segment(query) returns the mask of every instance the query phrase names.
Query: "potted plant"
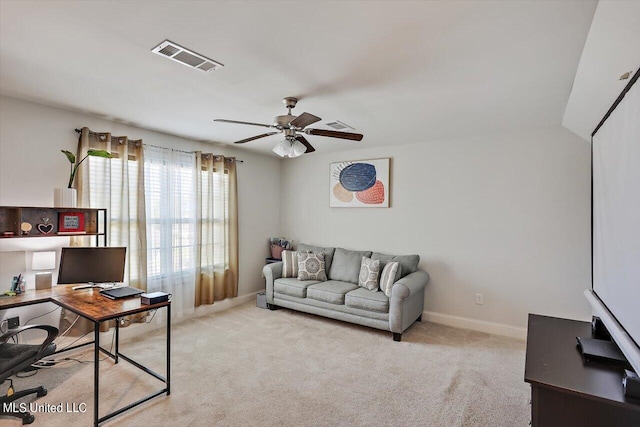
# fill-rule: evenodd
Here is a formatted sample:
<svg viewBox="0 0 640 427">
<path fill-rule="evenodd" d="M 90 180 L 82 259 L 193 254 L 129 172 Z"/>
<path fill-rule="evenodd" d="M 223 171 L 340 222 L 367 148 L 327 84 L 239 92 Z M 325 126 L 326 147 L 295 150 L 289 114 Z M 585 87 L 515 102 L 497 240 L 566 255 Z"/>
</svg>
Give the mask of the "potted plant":
<svg viewBox="0 0 640 427">
<path fill-rule="evenodd" d="M 67 150 L 61 150 L 61 152 L 65 154 L 71 165 L 70 176 L 68 184 L 69 189 L 73 188 L 73 183 L 79 167 L 81 164 L 87 157 L 92 156 L 107 158 L 112 158 L 112 156 L 109 152 L 105 150 L 101 150 L 89 149 L 84 157 L 76 164 L 76 158 L 75 154 Z"/>
<path fill-rule="evenodd" d="M 54 207 L 76 207 L 77 201 L 77 190 L 73 186 L 78 169 L 84 160 L 91 156 L 107 158 L 112 158 L 112 156 L 107 150 L 101 150 L 89 149 L 84 157 L 78 162 L 75 154 L 67 150 L 60 150 L 66 156 L 70 163 L 70 175 L 67 188 L 63 189 L 57 188 L 54 193 Z"/>
</svg>

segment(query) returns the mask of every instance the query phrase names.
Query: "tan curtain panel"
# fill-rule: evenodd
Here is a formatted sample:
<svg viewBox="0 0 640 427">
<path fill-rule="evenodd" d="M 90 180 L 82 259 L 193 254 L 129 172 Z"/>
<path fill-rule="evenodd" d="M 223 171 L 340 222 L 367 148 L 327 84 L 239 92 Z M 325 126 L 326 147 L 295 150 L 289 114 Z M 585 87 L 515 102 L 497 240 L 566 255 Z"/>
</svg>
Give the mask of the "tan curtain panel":
<svg viewBox="0 0 640 427">
<path fill-rule="evenodd" d="M 109 246 L 127 246 L 127 260 L 125 270 L 125 280 L 129 285 L 143 290 L 147 290 L 147 266 L 144 179 L 144 165 L 142 140 L 129 140 L 126 136 L 116 137 L 106 132 L 93 132 L 84 126 L 80 134 L 77 151 L 77 160 L 83 159 L 89 149 L 107 150 L 112 154 L 113 158 L 90 157 L 86 159 L 78 170 L 76 181 L 78 193 L 78 203 L 80 207 L 107 208 L 107 237 Z M 91 324 L 80 319 L 71 330 L 71 334 L 81 334 L 91 329 Z M 90 246 L 96 244 L 92 237 L 72 237 L 72 246 Z M 62 326 L 70 325 L 76 316 L 69 313 L 63 313 Z M 138 321 L 142 319 L 128 317 L 125 322 Z M 109 325 L 104 323 L 101 330 L 108 330 Z"/>
<path fill-rule="evenodd" d="M 197 216 L 196 267 L 195 306 L 210 304 L 223 299 L 237 296 L 238 290 L 238 223 L 236 159 L 227 157 L 196 152 L 196 170 L 200 172 L 199 179 L 196 179 L 197 191 Z"/>
<path fill-rule="evenodd" d="M 108 209 L 108 246 L 127 246 L 127 263 L 125 273 L 125 280 L 131 286 L 146 290 L 147 278 L 146 235 L 144 184 L 144 164 L 142 140 L 130 140 L 125 136 L 114 137 L 109 133 L 93 132 L 84 126 L 80 135 L 77 155 L 79 159 L 83 158 L 89 149 L 107 150 L 113 155 L 112 159 L 89 157 L 79 169 L 77 180 L 79 206 Z"/>
</svg>

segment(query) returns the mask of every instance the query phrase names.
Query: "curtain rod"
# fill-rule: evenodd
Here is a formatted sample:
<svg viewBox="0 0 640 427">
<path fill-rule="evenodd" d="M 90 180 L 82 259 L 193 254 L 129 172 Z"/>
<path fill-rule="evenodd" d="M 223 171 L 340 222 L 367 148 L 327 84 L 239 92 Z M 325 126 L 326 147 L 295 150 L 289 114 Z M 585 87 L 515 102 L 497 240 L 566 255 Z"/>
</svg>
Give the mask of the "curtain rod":
<svg viewBox="0 0 640 427">
<path fill-rule="evenodd" d="M 193 151 L 188 151 L 170 148 L 153 145 L 151 144 L 143 143 L 144 146 L 147 146 L 155 148 L 166 149 L 170 150 L 184 153 L 191 154 L 196 153 Z M 82 133 L 81 129 L 76 128 L 73 130 L 77 133 Z M 236 158 L 235 161 L 237 163 L 244 163 L 244 161 Z M 96 134 L 96 132 L 90 131 L 90 133 Z"/>
</svg>

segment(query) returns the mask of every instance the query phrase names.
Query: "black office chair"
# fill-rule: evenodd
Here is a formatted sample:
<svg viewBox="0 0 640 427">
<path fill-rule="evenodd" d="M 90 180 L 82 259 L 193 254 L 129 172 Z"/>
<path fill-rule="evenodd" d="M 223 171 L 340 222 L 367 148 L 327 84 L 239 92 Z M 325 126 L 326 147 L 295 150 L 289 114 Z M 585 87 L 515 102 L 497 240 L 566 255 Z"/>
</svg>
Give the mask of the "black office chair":
<svg viewBox="0 0 640 427">
<path fill-rule="evenodd" d="M 46 325 L 30 325 L 14 329 L 5 334 L 0 337 L 0 384 L 4 383 L 9 377 L 21 371 L 28 369 L 30 365 L 36 362 L 42 358 L 54 353 L 56 347 L 53 341 L 58 336 L 58 329 L 52 326 Z M 9 395 L 13 389 L 13 385 L 11 382 L 10 391 L 6 395 L 0 397 L 0 416 L 10 416 L 22 419 L 22 424 L 30 424 L 34 421 L 35 417 L 28 412 L 22 412 L 18 410 L 18 404 L 11 405 L 11 402 L 34 393 L 39 397 L 46 396 L 47 390 L 42 386 L 16 392 Z M 47 336 L 43 342 L 38 345 L 24 344 L 16 344 L 12 342 L 6 342 L 11 338 L 29 329 L 41 329 L 47 332 Z"/>
</svg>

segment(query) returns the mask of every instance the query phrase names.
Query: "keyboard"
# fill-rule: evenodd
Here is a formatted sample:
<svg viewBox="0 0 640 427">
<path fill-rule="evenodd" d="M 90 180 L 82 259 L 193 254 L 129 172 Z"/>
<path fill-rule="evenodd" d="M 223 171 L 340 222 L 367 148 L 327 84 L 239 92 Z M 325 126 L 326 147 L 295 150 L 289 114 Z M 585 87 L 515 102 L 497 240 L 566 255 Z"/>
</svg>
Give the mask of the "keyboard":
<svg viewBox="0 0 640 427">
<path fill-rule="evenodd" d="M 73 290 L 77 290 L 93 288 L 106 289 L 111 289 L 115 288 L 122 287 L 125 285 L 121 283 L 102 283 L 98 284 L 92 283 L 87 283 L 89 284 L 79 285 L 72 287 Z"/>
</svg>

